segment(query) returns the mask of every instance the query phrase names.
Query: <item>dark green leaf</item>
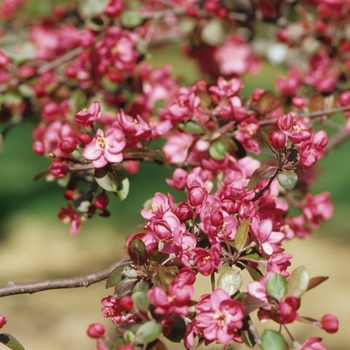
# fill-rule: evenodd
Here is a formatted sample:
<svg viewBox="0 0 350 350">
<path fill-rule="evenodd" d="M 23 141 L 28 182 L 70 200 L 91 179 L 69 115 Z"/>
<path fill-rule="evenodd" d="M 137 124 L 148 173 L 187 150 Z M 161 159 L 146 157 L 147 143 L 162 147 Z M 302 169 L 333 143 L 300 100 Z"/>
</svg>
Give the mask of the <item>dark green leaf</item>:
<svg viewBox="0 0 350 350">
<path fill-rule="evenodd" d="M 287 290 L 287 295 L 291 295 L 296 297 L 299 298 L 308 290 L 309 282 L 309 277 L 307 272 L 304 266 L 301 266 L 296 268 L 292 271 L 288 281 Z"/>
<path fill-rule="evenodd" d="M 245 330 L 241 330 L 240 334 L 243 341 L 245 345 L 249 347 L 249 348 L 253 348 L 256 342 L 254 336 L 250 331 L 251 330 L 247 329 Z"/>
<path fill-rule="evenodd" d="M 272 167 L 262 168 L 264 167 L 258 168 L 253 172 L 246 189 L 248 191 L 252 189 L 258 184 L 260 180 L 272 177 L 275 173 L 277 171 L 277 167 L 273 166 Z"/>
<path fill-rule="evenodd" d="M 144 280 L 140 279 L 139 282 L 136 283 L 133 289 L 133 291 L 134 293 L 139 292 L 146 292 L 148 291 L 150 287 L 148 282 Z"/>
<path fill-rule="evenodd" d="M 172 326 L 172 329 L 169 335 L 166 336 L 170 341 L 179 343 L 183 338 L 185 334 L 186 330 L 186 325 L 183 318 L 177 315 L 174 315 L 173 318 L 175 321 Z"/>
<path fill-rule="evenodd" d="M 217 160 L 223 160 L 225 157 L 227 151 L 226 146 L 222 141 L 216 141 L 211 145 L 209 149 L 209 153 L 211 157 Z"/>
<path fill-rule="evenodd" d="M 44 169 L 46 170 L 41 171 L 34 176 L 33 180 L 34 182 L 38 180 L 44 176 L 47 176 L 45 175 L 49 174 L 49 170 L 48 169 Z"/>
<path fill-rule="evenodd" d="M 129 245 L 128 253 L 133 262 L 138 266 L 140 266 L 146 263 L 148 259 L 148 256 L 144 242 L 141 239 L 137 238 L 133 238 Z"/>
<path fill-rule="evenodd" d="M 148 310 L 150 303 L 147 293 L 139 291 L 140 292 L 135 292 L 132 294 L 132 298 L 135 303 L 136 307 L 141 311 L 148 311 Z"/>
<path fill-rule="evenodd" d="M 150 264 L 151 266 L 155 266 L 159 264 L 161 264 L 169 258 L 169 256 L 168 254 L 157 251 L 151 251 L 149 254 L 149 258 Z"/>
<path fill-rule="evenodd" d="M 16 339 L 11 335 L 7 333 L 1 333 L 0 336 L 0 343 L 4 344 L 5 345 L 9 348 L 15 350 L 25 350 L 25 348 L 21 345 L 17 339 Z"/>
<path fill-rule="evenodd" d="M 298 177 L 296 173 L 292 170 L 287 170 L 289 171 L 283 171 L 283 172 L 278 174 L 277 177 L 279 183 L 284 189 L 288 190 L 288 191 L 293 189 L 295 186 L 298 180 Z"/>
<path fill-rule="evenodd" d="M 115 286 L 115 293 L 119 299 L 122 296 L 130 294 L 132 291 L 134 286 L 138 280 L 137 278 L 131 278 L 133 279 L 126 278 L 122 280 Z"/>
<path fill-rule="evenodd" d="M 280 301 L 283 299 L 286 294 L 287 286 L 287 282 L 284 276 L 275 273 L 271 275 L 267 281 L 266 285 L 267 293 L 272 297 Z"/>
<path fill-rule="evenodd" d="M 150 321 L 141 325 L 136 332 L 135 336 L 136 336 L 135 342 L 142 344 L 147 344 L 152 342 L 156 340 L 161 333 L 162 331 L 162 325 L 154 321 Z"/>
<path fill-rule="evenodd" d="M 263 350 L 288 350 L 288 347 L 283 337 L 279 332 L 272 330 L 265 330 L 262 336 L 262 343 L 261 345 Z"/>
<path fill-rule="evenodd" d="M 160 282 L 161 286 L 164 290 L 168 290 L 168 287 L 170 283 L 175 277 L 171 270 L 169 270 L 166 266 L 162 265 L 157 265 L 157 270 L 159 282 Z"/>
<path fill-rule="evenodd" d="M 250 220 L 248 219 L 246 219 L 238 226 L 234 241 L 237 251 L 239 252 L 245 247 L 248 237 L 249 228 Z"/>
<path fill-rule="evenodd" d="M 250 265 L 245 265 L 245 267 L 248 272 L 254 281 L 260 281 L 260 280 L 263 276 L 263 275 L 259 269 Z"/>
<path fill-rule="evenodd" d="M 125 264 L 114 269 L 109 276 L 106 282 L 106 288 L 114 287 L 115 286 L 121 281 L 123 277 L 122 272 L 125 266 Z"/>
</svg>

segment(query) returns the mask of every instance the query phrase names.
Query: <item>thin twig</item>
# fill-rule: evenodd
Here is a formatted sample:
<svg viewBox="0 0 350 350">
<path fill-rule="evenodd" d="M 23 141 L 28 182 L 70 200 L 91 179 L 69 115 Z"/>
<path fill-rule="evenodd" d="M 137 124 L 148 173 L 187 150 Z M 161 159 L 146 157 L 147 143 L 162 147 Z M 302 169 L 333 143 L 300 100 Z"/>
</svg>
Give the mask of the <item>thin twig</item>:
<svg viewBox="0 0 350 350">
<path fill-rule="evenodd" d="M 9 282 L 6 286 L 0 287 L 0 297 L 12 295 L 23 294 L 31 294 L 42 291 L 56 289 L 76 288 L 81 287 L 87 287 L 90 285 L 101 281 L 107 279 L 110 274 L 115 268 L 127 263 L 128 259 L 125 258 L 121 260 L 100 271 L 87 275 L 69 278 L 55 279 L 33 282 L 25 283 L 21 283 L 17 284 L 13 282 Z"/>
<path fill-rule="evenodd" d="M 314 118 L 328 115 L 349 110 L 350 110 L 350 104 L 346 106 L 340 107 L 332 109 L 324 110 L 313 112 L 296 113 L 292 113 L 294 117 L 295 118 L 299 118 L 303 117 Z M 268 125 L 277 122 L 277 118 L 273 119 L 265 120 L 260 121 L 260 125 Z"/>
</svg>

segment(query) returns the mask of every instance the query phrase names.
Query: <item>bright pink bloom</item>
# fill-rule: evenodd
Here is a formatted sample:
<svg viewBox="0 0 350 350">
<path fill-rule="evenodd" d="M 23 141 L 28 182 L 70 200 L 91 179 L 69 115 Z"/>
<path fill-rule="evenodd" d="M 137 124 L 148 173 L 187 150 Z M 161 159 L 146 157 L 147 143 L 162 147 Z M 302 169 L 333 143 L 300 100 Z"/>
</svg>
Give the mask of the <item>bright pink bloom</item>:
<svg viewBox="0 0 350 350">
<path fill-rule="evenodd" d="M 91 124 L 95 122 L 99 119 L 101 114 L 100 111 L 100 103 L 97 101 L 93 101 L 87 109 L 84 109 L 77 113 L 74 118 L 75 121 L 85 126 L 89 126 Z"/>
<path fill-rule="evenodd" d="M 70 203 L 68 203 L 68 209 L 66 208 L 61 208 L 61 210 L 58 215 L 58 218 L 63 221 L 62 222 L 67 224 L 71 224 L 70 229 L 70 235 L 74 235 L 78 233 L 81 227 L 81 219 L 77 212 L 75 211 Z"/>
<path fill-rule="evenodd" d="M 188 151 L 194 140 L 194 136 L 190 134 L 182 132 L 174 132 L 168 136 L 166 142 L 163 147 L 164 152 L 168 161 L 174 163 L 184 163 L 188 156 Z"/>
<path fill-rule="evenodd" d="M 321 318 L 320 322 L 321 328 L 325 330 L 327 333 L 331 333 L 332 334 L 337 332 L 339 327 L 339 322 L 337 318 L 334 315 L 330 314 L 326 314 Z"/>
<path fill-rule="evenodd" d="M 312 227 L 318 228 L 320 220 L 328 220 L 332 217 L 333 213 L 333 205 L 330 199 L 330 193 L 324 192 L 314 196 L 310 194 L 307 194 L 305 199 L 306 201 L 303 212 L 305 216 L 310 223 Z"/>
<path fill-rule="evenodd" d="M 104 317 L 109 317 L 111 318 L 113 323 L 115 324 L 124 323 L 134 323 L 136 319 L 135 315 L 123 312 L 124 311 L 120 306 L 120 299 L 110 296 L 109 296 L 102 299 L 101 302 L 103 306 L 101 310 L 102 314 L 103 312 Z"/>
<path fill-rule="evenodd" d="M 166 195 L 160 192 L 156 192 L 154 196 L 151 201 L 151 209 L 143 209 L 141 210 L 141 214 L 144 219 L 149 220 L 152 218 L 156 218 L 161 219 L 163 216 L 163 214 L 169 211 L 173 211 L 175 207 L 175 200 L 170 194 Z"/>
<path fill-rule="evenodd" d="M 232 340 L 236 337 L 235 331 L 239 329 L 243 326 L 242 320 L 244 316 L 244 311 L 242 305 L 236 301 L 230 298 L 227 292 L 219 288 L 214 290 L 208 299 L 204 300 L 205 305 L 202 309 L 199 301 L 195 320 L 195 324 L 202 332 L 204 338 L 208 341 L 217 341 L 224 345 L 229 345 Z"/>
<path fill-rule="evenodd" d="M 194 263 L 199 272 L 205 276 L 209 276 L 210 274 L 214 272 L 214 270 L 219 268 L 221 264 L 220 257 L 220 244 L 216 244 L 212 245 L 209 250 L 199 247 L 194 250 L 195 254 L 195 258 Z"/>
<path fill-rule="evenodd" d="M 296 94 L 302 83 L 302 73 L 300 69 L 296 67 L 295 67 L 288 69 L 287 77 L 285 77 L 277 78 L 275 85 L 277 91 L 286 96 L 293 96 Z"/>
<path fill-rule="evenodd" d="M 116 17 L 123 11 L 124 5 L 122 0 L 109 0 L 109 1 L 106 6 L 104 12 L 108 17 Z"/>
<path fill-rule="evenodd" d="M 322 338 L 317 337 L 313 337 L 308 339 L 300 346 L 299 350 L 326 350 L 328 349 L 321 344 Z"/>
<path fill-rule="evenodd" d="M 166 179 L 167 184 L 177 190 L 182 190 L 184 189 L 186 185 L 186 181 L 188 176 L 188 174 L 184 169 L 180 168 L 176 168 L 173 174 L 172 179 Z"/>
<path fill-rule="evenodd" d="M 90 324 L 87 330 L 87 333 L 89 337 L 99 339 L 97 338 L 101 338 L 104 335 L 106 330 L 105 329 L 104 325 L 103 325 L 100 323 L 92 323 L 94 324 Z"/>
<path fill-rule="evenodd" d="M 174 313 L 180 315 L 187 315 L 188 311 L 188 303 L 193 294 L 194 290 L 193 284 L 195 281 L 195 274 L 188 269 L 184 269 L 180 269 L 177 278 L 171 281 L 169 285 L 168 292 L 166 293 L 163 288 L 157 286 L 153 288 L 148 290 L 148 295 L 151 302 L 155 307 L 155 313 L 160 315 L 164 315 Z"/>
<path fill-rule="evenodd" d="M 217 47 L 215 54 L 215 59 L 218 63 L 219 67 L 221 73 L 225 75 L 241 75 L 248 72 L 253 73 L 260 68 L 260 64 L 258 60 L 251 54 L 250 46 L 244 40 L 239 37 L 235 36 L 228 36 L 222 46 Z"/>
<path fill-rule="evenodd" d="M 293 115 L 290 113 L 287 114 L 282 116 L 278 118 L 277 122 L 277 126 L 279 130 L 283 131 L 287 131 L 292 127 L 293 121 Z"/>
<path fill-rule="evenodd" d="M 285 237 L 282 232 L 277 232 L 272 230 L 273 225 L 273 221 L 269 218 L 263 219 L 257 218 L 259 217 L 254 217 L 252 222 L 250 226 L 252 234 L 254 235 L 258 242 L 261 247 L 263 253 L 269 256 L 273 254 L 282 251 L 279 245 Z"/>
<path fill-rule="evenodd" d="M 292 323 L 293 322 L 299 318 L 299 315 L 297 311 L 300 305 L 300 299 L 297 298 L 293 296 L 287 296 L 284 300 L 280 302 L 278 307 L 280 315 L 284 324 Z"/>
<path fill-rule="evenodd" d="M 217 80 L 217 86 L 211 86 L 209 89 L 210 92 L 214 93 L 218 96 L 222 98 L 223 97 L 230 97 L 236 95 L 240 92 L 243 87 L 243 83 L 242 83 L 241 79 L 235 77 L 229 80 L 227 80 L 220 76 Z"/>
<path fill-rule="evenodd" d="M 114 127 L 111 127 L 107 129 L 105 136 L 101 129 L 98 129 L 95 136 L 91 142 L 84 147 L 83 154 L 86 159 L 91 160 L 92 165 L 96 168 L 101 168 L 108 164 L 108 162 L 114 163 L 118 163 L 123 160 L 123 156 L 122 152 L 126 144 L 126 141 L 123 133 L 121 130 Z"/>
</svg>

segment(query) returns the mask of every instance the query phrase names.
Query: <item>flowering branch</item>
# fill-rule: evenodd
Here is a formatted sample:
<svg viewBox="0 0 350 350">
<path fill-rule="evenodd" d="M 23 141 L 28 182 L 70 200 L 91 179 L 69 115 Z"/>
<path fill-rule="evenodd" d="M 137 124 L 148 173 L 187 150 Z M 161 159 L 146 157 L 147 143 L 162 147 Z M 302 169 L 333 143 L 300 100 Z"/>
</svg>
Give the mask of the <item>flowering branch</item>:
<svg viewBox="0 0 350 350">
<path fill-rule="evenodd" d="M 92 284 L 97 283 L 101 281 L 106 279 L 111 273 L 114 269 L 120 266 L 125 263 L 127 259 L 123 259 L 115 263 L 104 269 L 91 274 L 80 276 L 68 278 L 46 280 L 34 282 L 25 283 L 21 283 L 17 284 L 11 281 L 5 286 L 0 287 L 0 297 L 12 295 L 25 294 L 31 294 L 42 291 L 56 289 L 74 288 L 83 287 L 87 287 Z"/>
</svg>

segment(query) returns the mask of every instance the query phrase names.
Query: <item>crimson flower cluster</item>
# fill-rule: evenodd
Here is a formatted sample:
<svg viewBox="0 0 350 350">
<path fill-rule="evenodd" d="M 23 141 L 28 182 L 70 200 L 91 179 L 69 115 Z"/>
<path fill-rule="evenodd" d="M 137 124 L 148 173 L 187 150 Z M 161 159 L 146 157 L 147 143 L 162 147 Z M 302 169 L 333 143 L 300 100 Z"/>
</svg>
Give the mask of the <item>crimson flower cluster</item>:
<svg viewBox="0 0 350 350">
<path fill-rule="evenodd" d="M 345 111 L 346 129 L 350 131 L 350 93 L 347 88 L 350 76 L 349 1 L 331 0 L 310 0 L 303 2 L 258 0 L 245 3 L 213 0 L 153 0 L 139 1 L 109 0 L 93 8 L 88 4 L 70 8 L 58 5 L 46 18 L 31 23 L 27 35 L 30 49 L 0 50 L 0 121 L 5 124 L 2 136 L 14 125 L 37 114 L 39 121 L 32 134 L 34 153 L 49 158 L 51 164 L 35 178 L 45 176 L 48 181 L 56 180 L 65 190 L 66 207 L 61 208 L 57 218 L 70 226 L 70 234 L 78 234 L 83 222 L 97 216 L 109 216 L 109 194 L 116 194 L 121 201 L 128 196 L 131 175 L 137 173 L 141 164 L 147 162 L 173 169 L 172 176 L 166 180 L 172 191 L 182 192 L 182 201 L 176 202 L 172 194 L 157 192 L 140 212 L 145 222 L 140 232 L 127 237 L 125 258 L 107 279 L 107 287 L 114 287 L 114 294 L 102 299 L 102 314 L 117 326 L 117 338 L 112 346 L 121 350 L 132 350 L 152 344 L 157 349 L 163 346 L 158 337 L 162 335 L 176 342 L 183 340 L 187 350 L 195 346 L 195 341 L 228 345 L 232 342 L 259 343 L 265 349 L 287 346 L 280 332 L 267 330 L 261 338 L 251 322 L 250 314 L 256 310 L 261 321 L 272 320 L 282 328 L 296 321 L 313 324 L 332 334 L 338 330 L 338 319 L 329 313 L 317 320 L 301 316 L 299 310 L 303 294 L 324 280 L 320 277 L 311 279 L 303 267 L 289 271 L 291 255 L 284 251 L 283 242 L 294 237 L 304 238 L 323 221 L 331 218 L 333 210 L 329 192 L 311 195 L 309 190 L 315 175 L 311 168 L 324 156 L 329 136 L 318 126 L 337 111 Z M 154 67 L 150 63 L 154 47 L 174 39 L 181 41 L 182 52 L 197 63 L 202 80 L 180 84 L 181 79 L 175 78 L 170 65 Z M 241 76 L 258 72 L 264 65 L 264 59 L 285 64 L 287 75 L 274 80 L 276 93 L 260 87 L 251 92 L 246 91 Z M 0 6 L 0 18 L 11 28 L 11 20 L 26 1 L 20 0 L 4 0 Z M 86 333 L 97 342 L 97 349 L 104 350 L 111 343 L 102 324 L 93 323 Z M 203 293 L 194 301 L 197 274 L 211 278 L 211 293 Z M 291 337 L 294 349 L 324 349 L 320 338 L 311 337 L 301 345 Z M 246 292 L 242 291 L 242 270 L 252 276 Z M 254 156 L 268 152 L 272 157 L 264 163 Z M 261 38 L 260 28 L 265 30 L 270 41 Z M 2 315 L 0 327 L 7 323 Z"/>
</svg>

